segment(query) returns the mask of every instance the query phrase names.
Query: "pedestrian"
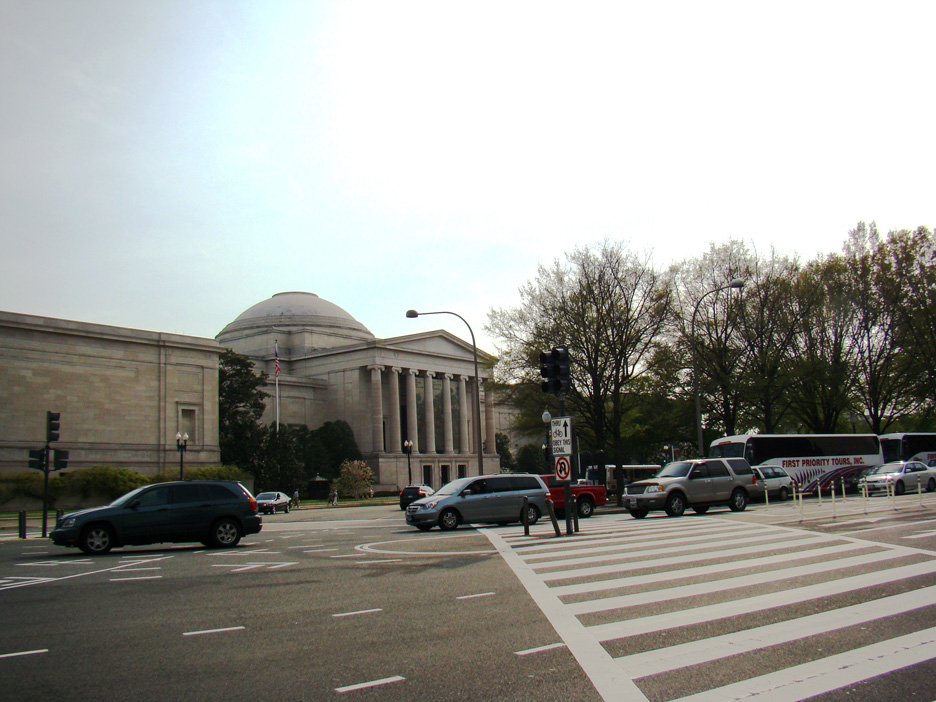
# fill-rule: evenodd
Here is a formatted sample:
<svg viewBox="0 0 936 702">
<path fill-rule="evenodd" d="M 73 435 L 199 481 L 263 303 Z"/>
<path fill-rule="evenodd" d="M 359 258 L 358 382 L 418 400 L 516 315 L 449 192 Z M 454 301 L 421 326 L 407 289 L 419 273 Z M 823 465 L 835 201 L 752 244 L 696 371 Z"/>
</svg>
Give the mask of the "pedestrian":
<svg viewBox="0 0 936 702">
<path fill-rule="evenodd" d="M 295 489 L 292 498 L 293 506 L 294 507 L 298 509 L 299 507 L 299 493 L 298 489 Z"/>
<path fill-rule="evenodd" d="M 331 503 L 333 506 L 337 506 L 338 502 L 338 497 L 339 497 L 337 489 L 332 490 L 331 499 Z"/>
</svg>

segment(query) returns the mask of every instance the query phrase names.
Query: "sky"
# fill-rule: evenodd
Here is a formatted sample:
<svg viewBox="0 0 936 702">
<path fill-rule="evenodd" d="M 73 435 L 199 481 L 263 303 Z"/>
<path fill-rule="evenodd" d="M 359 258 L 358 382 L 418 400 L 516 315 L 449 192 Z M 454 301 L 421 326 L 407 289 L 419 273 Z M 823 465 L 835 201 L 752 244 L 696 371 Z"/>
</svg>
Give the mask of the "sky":
<svg viewBox="0 0 936 702">
<path fill-rule="evenodd" d="M 880 231 L 936 225 L 936 97 L 932 43 L 936 2 L 739 1 L 535 2 L 196 0 L 0 0 L 0 310 L 212 338 L 244 310 L 280 291 L 307 291 L 339 305 L 381 338 L 442 328 L 470 341 L 464 322 L 448 314 L 407 320 L 406 309 L 455 311 L 471 325 L 481 349 L 496 351 L 483 329 L 490 309 L 518 306 L 520 287 L 575 247 L 619 240 L 665 267 L 735 238 L 758 250 L 809 258 L 838 251 L 857 222 L 877 222 Z"/>
</svg>

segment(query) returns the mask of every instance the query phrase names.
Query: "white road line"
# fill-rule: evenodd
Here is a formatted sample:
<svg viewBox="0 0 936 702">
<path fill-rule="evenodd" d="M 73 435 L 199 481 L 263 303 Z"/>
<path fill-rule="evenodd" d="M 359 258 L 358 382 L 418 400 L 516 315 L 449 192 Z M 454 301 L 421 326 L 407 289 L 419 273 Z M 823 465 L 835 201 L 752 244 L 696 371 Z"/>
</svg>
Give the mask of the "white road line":
<svg viewBox="0 0 936 702">
<path fill-rule="evenodd" d="M 151 580 L 160 579 L 164 576 L 142 576 L 138 577 L 118 578 L 109 578 L 109 582 L 121 582 L 130 581 Z"/>
<path fill-rule="evenodd" d="M 863 603 L 749 629 L 622 657 L 618 660 L 644 677 L 762 649 L 767 644 L 775 646 L 848 627 L 884 619 L 932 605 L 936 598 L 936 585 L 926 588 L 879 599 L 871 603 Z"/>
<path fill-rule="evenodd" d="M 231 627 L 187 632 L 183 632 L 182 636 L 194 636 L 230 632 L 244 630 L 245 626 L 237 626 L 235 627 Z"/>
<path fill-rule="evenodd" d="M 41 649 L 37 650 L 25 651 L 20 652 L 16 652 L 4 654 L 0 654 L 0 658 L 8 658 L 47 653 L 50 649 Z"/>
<path fill-rule="evenodd" d="M 374 609 L 361 610 L 357 611 L 338 613 L 330 615 L 335 618 L 351 616 L 355 616 L 357 615 L 375 613 L 383 611 L 382 608 L 372 608 Z"/>
<path fill-rule="evenodd" d="M 840 594 L 868 587 L 887 584 L 898 580 L 936 573 L 936 562 L 927 562 L 879 571 L 781 591 L 668 613 L 631 619 L 588 627 L 588 631 L 600 641 L 622 638 L 731 617 L 737 617 L 739 610 L 749 615 L 754 612 L 801 603 L 813 599 Z"/>
<path fill-rule="evenodd" d="M 534 654 L 550 650 L 567 647 L 565 643 L 557 643 L 519 651 L 514 651 L 515 655 L 522 656 Z"/>
<path fill-rule="evenodd" d="M 495 592 L 486 592 L 485 593 L 481 593 L 459 596 L 455 598 L 458 600 L 464 600 L 492 596 L 496 594 Z"/>
<path fill-rule="evenodd" d="M 399 562 L 404 559 L 380 559 L 378 560 L 365 560 L 355 561 L 356 564 L 375 564 L 384 563 Z"/>
<path fill-rule="evenodd" d="M 483 530 L 484 534 L 496 549 L 566 644 L 603 699 L 608 700 L 626 699 L 632 702 L 646 702 L 647 698 L 632 681 L 631 676 L 620 667 L 596 639 L 550 590 L 543 580 L 536 575 L 494 530 Z"/>
<path fill-rule="evenodd" d="M 793 702 L 810 698 L 881 675 L 930 660 L 936 656 L 936 627 L 924 630 L 772 673 L 682 698 L 677 702 L 723 702 L 727 700 L 763 697 L 771 702 Z"/>
<path fill-rule="evenodd" d="M 406 679 L 400 675 L 358 684 L 335 688 L 335 692 L 342 693 L 364 689 L 395 682 L 403 681 Z"/>
</svg>

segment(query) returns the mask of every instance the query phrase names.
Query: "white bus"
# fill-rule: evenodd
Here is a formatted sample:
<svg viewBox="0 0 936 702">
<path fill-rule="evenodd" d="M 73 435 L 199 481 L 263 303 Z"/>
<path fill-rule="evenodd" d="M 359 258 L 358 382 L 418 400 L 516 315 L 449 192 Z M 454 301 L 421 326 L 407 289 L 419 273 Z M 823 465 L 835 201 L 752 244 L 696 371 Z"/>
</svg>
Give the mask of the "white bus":
<svg viewBox="0 0 936 702">
<path fill-rule="evenodd" d="M 880 436 L 881 445 L 884 461 L 888 462 L 916 460 L 928 465 L 936 465 L 936 433 L 888 433 Z"/>
<path fill-rule="evenodd" d="M 809 492 L 815 490 L 817 486 L 826 487 L 831 481 L 870 466 L 884 464 L 879 437 L 872 434 L 830 434 L 826 435 L 808 434 L 745 434 L 715 439 L 710 446 L 709 457 L 744 458 L 753 466 L 765 464 L 780 466 L 786 470 L 802 490 Z"/>
</svg>

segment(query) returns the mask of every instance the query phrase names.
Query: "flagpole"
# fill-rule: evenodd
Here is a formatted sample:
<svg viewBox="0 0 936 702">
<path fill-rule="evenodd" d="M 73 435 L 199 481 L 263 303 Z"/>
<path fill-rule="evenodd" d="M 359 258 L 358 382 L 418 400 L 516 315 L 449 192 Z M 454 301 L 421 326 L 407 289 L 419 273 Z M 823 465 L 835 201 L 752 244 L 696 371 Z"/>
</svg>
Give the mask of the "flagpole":
<svg viewBox="0 0 936 702">
<path fill-rule="evenodd" d="M 280 421 L 279 384 L 280 366 L 278 356 L 278 341 L 275 339 L 275 423 L 276 425 L 275 432 L 277 435 Z"/>
</svg>

